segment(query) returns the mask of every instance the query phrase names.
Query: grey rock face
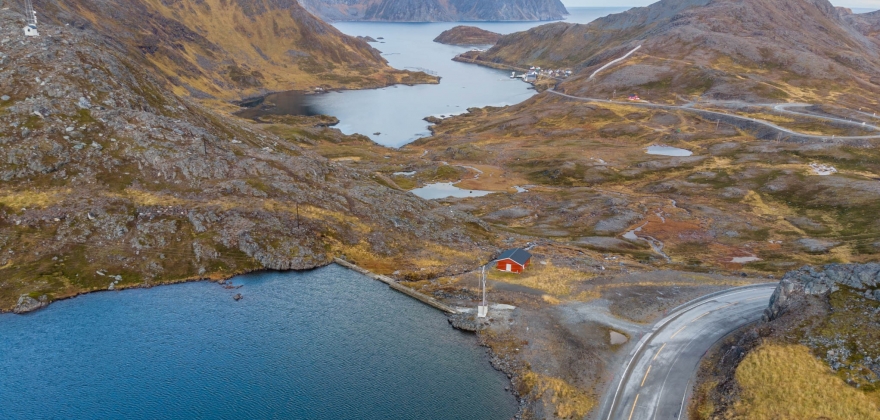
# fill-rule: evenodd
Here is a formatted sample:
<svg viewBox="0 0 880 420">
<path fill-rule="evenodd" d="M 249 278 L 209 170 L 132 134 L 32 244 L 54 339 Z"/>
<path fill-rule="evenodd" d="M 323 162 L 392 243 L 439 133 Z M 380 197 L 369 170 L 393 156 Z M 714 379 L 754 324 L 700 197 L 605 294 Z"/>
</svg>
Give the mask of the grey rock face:
<svg viewBox="0 0 880 420">
<path fill-rule="evenodd" d="M 45 294 L 36 299 L 27 295 L 22 295 L 18 300 L 17 304 L 12 311 L 17 314 L 20 314 L 34 311 L 48 305 L 48 298 Z"/>
<path fill-rule="evenodd" d="M 786 273 L 771 297 L 770 305 L 765 311 L 764 320 L 774 320 L 785 311 L 798 296 L 811 295 L 826 295 L 838 290 L 843 286 L 864 292 L 864 296 L 871 299 L 880 300 L 880 263 L 870 263 L 866 264 L 832 264 L 824 266 L 821 271 L 809 266 Z"/>
<path fill-rule="evenodd" d="M 808 238 L 803 239 L 799 239 L 797 242 L 800 247 L 809 252 L 817 253 L 826 252 L 840 243 L 828 241 Z"/>
</svg>

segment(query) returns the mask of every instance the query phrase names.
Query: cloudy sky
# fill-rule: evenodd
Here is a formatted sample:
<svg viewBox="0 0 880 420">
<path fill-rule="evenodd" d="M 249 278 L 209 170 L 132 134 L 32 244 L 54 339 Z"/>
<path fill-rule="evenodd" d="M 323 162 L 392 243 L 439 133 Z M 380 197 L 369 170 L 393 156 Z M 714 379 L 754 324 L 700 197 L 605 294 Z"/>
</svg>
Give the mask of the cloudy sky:
<svg viewBox="0 0 880 420">
<path fill-rule="evenodd" d="M 617 7 L 624 6 L 644 6 L 653 3 L 658 0 L 620 0 L 613 2 L 606 0 L 562 0 L 565 6 L 572 7 L 592 7 L 613 6 Z M 838 6 L 860 8 L 880 9 L 880 0 L 831 0 L 832 4 Z"/>
</svg>

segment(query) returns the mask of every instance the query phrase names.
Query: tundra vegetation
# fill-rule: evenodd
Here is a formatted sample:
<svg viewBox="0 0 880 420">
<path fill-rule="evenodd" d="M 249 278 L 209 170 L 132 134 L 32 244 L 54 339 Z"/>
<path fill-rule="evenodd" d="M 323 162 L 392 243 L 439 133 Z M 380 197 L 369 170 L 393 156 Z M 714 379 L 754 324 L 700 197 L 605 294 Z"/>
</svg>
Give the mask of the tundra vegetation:
<svg viewBox="0 0 880 420">
<path fill-rule="evenodd" d="M 821 0 L 793 1 L 667 0 L 583 25 L 557 23 L 502 37 L 494 47 L 467 60 L 497 67 L 572 68 L 575 75 L 562 81 L 544 79 L 545 92 L 515 106 L 472 108 L 468 113 L 436 121 L 430 136 L 398 149 L 385 148 L 360 135 L 342 135 L 327 117 L 264 117 L 254 121 L 230 117 L 232 100 L 280 89 L 316 90 L 438 81 L 429 75 L 392 70 L 364 40 L 348 37 L 305 12 L 295 0 L 256 7 L 248 2 L 118 2 L 109 7 L 84 0 L 54 4 L 36 2 L 46 16 L 45 37 L 24 40 L 21 15 L 0 10 L 5 45 L 0 59 L 0 253 L 0 309 L 6 311 L 92 291 L 146 286 L 195 279 L 222 280 L 239 273 L 263 269 L 307 269 L 341 257 L 458 306 L 471 307 L 479 300 L 478 267 L 504 248 L 532 244 L 533 263 L 524 275 L 490 274 L 492 301 L 517 307 L 497 310 L 486 324 L 460 318 L 453 322 L 475 326 L 496 367 L 509 374 L 528 418 L 580 418 L 594 408 L 627 346 L 607 340 L 611 331 L 635 338 L 666 311 L 707 292 L 774 279 L 802 265 L 876 262 L 880 250 L 880 153 L 869 129 L 828 120 L 870 118 L 856 109 L 880 110 L 878 14 L 854 15 Z M 817 402 L 823 397 L 877 404 L 870 376 L 850 360 L 832 375 L 821 361 L 825 341 L 868 342 L 858 314 L 871 309 L 856 294 L 841 290 L 832 295 L 810 324 L 792 337 L 759 333 L 768 343 L 702 384 L 694 412 L 751 417 L 794 415 L 769 409 L 754 378 L 777 374 L 797 361 L 796 384 L 826 384 L 795 401 L 832 419 L 854 413 Z M 406 192 L 430 182 L 457 182 L 463 188 L 496 191 L 484 197 L 424 201 Z M 715 111 L 764 120 L 813 137 L 799 136 L 702 111 Z M 674 146 L 694 152 L 685 158 L 646 154 L 648 145 Z M 806 101 L 809 112 L 792 114 L 761 104 Z M 630 58 L 591 77 L 596 70 L 640 45 Z M 665 109 L 621 100 L 633 92 Z M 836 174 L 817 175 L 816 164 L 835 167 Z"/>
</svg>

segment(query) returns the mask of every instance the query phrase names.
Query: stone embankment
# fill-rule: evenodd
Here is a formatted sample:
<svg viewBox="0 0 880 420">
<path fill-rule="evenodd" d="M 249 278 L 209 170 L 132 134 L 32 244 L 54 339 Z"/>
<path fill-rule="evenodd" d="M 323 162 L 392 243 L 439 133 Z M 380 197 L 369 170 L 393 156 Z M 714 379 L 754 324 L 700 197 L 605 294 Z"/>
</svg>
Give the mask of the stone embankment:
<svg viewBox="0 0 880 420">
<path fill-rule="evenodd" d="M 402 293 L 430 306 L 450 314 L 455 314 L 459 312 L 451 307 L 442 303 L 431 297 L 399 284 L 396 280 L 386 276 L 373 273 L 354 264 L 336 257 L 333 261 L 342 266 L 353 270 L 366 276 L 387 284 L 390 288 Z"/>
<path fill-rule="evenodd" d="M 869 299 L 880 301 L 880 263 L 870 263 L 866 264 L 832 264 L 824 266 L 822 271 L 809 266 L 786 273 L 771 298 L 770 305 L 765 311 L 764 320 L 774 320 L 782 314 L 800 297 L 808 295 L 826 295 L 836 291 L 843 287 L 847 287 L 856 291 Z"/>
</svg>

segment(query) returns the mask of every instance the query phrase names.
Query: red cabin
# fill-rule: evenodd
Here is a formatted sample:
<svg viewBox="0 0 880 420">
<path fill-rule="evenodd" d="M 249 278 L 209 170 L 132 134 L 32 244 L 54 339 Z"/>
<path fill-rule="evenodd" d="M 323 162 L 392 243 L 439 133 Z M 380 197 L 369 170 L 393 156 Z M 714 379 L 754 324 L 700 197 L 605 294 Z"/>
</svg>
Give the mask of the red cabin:
<svg viewBox="0 0 880 420">
<path fill-rule="evenodd" d="M 517 273 L 521 273 L 530 265 L 531 254 L 524 250 L 519 248 L 505 250 L 498 258 L 496 268 L 501 271 Z"/>
</svg>

